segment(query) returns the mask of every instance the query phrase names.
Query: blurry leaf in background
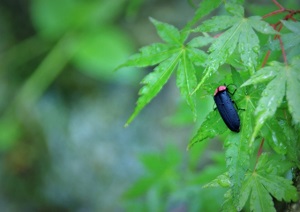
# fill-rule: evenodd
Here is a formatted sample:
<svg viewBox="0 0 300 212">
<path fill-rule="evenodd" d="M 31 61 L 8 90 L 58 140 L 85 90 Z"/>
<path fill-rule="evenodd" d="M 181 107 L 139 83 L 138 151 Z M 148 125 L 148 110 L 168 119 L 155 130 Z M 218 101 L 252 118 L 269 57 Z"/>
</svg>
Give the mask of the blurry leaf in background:
<svg viewBox="0 0 300 212">
<path fill-rule="evenodd" d="M 1 151 L 9 149 L 15 142 L 17 140 L 21 133 L 20 128 L 17 121 L 11 118 L 2 118 L 0 121 L 0 149 Z"/>
<path fill-rule="evenodd" d="M 112 22 L 118 15 L 122 11 L 124 4 L 125 0 L 106 0 L 102 1 L 96 0 L 91 0 L 87 1 L 81 0 L 73 1 L 75 0 L 33 0 L 32 5 L 32 19 L 34 25 L 38 30 L 41 35 L 47 38 L 52 39 L 56 39 L 71 30 L 89 29 L 97 28 L 103 25 L 107 25 L 112 24 Z"/>
<path fill-rule="evenodd" d="M 133 42 L 121 28 L 114 26 L 113 22 L 122 11 L 125 1 L 123 0 L 109 0 L 101 1 L 93 0 L 89 1 L 57 0 L 50 1 L 46 0 L 33 0 L 32 15 L 33 22 L 40 35 L 46 39 L 51 40 L 61 39 L 66 34 L 70 34 L 75 41 L 72 47 L 76 52 L 71 60 L 78 69 L 80 71 L 94 78 L 109 81 L 117 81 L 120 83 L 136 83 L 140 78 L 140 73 L 131 68 L 117 74 L 111 72 L 116 66 L 124 61 L 133 51 Z"/>
<path fill-rule="evenodd" d="M 74 56 L 73 60 L 75 65 L 84 73 L 96 78 L 104 79 L 109 80 L 113 78 L 117 79 L 119 83 L 120 82 L 128 83 L 129 82 L 136 82 L 139 78 L 140 74 L 137 72 L 131 71 L 135 69 L 129 69 L 121 71 L 117 73 L 111 71 L 115 68 L 115 67 L 126 59 L 133 50 L 132 42 L 121 30 L 116 27 L 107 26 L 95 30 L 91 30 L 86 32 L 79 35 L 78 46 L 78 52 Z"/>
<path fill-rule="evenodd" d="M 213 150 L 209 152 L 205 152 L 206 148 L 209 143 L 202 143 L 205 145 L 198 145 L 190 151 L 194 157 L 184 158 L 184 153 L 176 147 L 172 146 L 168 146 L 164 152 L 147 154 L 142 156 L 141 161 L 145 169 L 145 174 L 134 183 L 127 191 L 124 195 L 124 207 L 129 211 L 135 210 L 136 211 L 142 210 L 147 211 L 176 211 L 182 209 L 185 211 L 216 211 L 220 210 L 223 195 L 225 190 L 218 188 L 203 189 L 202 186 L 207 183 L 213 178 L 221 174 L 225 169 L 224 153 L 220 153 Z M 201 163 L 203 166 L 199 167 Z"/>
<path fill-rule="evenodd" d="M 129 140 L 134 148 L 137 144 L 136 132 L 134 128 L 125 132 L 122 127 L 122 116 L 127 107 L 126 100 L 132 97 L 129 85 L 135 84 L 143 72 L 130 69 L 116 73 L 112 70 L 131 54 L 135 45 L 140 45 L 129 36 L 122 25 L 128 0 L 33 0 L 15 1 L 5 0 L 0 2 L 0 85 L 0 110 L 1 114 L 0 125 L 0 187 L 0 211 L 23 210 L 33 211 L 38 210 L 60 211 L 73 210 L 110 211 L 106 208 L 119 208 L 115 203 L 126 183 L 133 179 L 127 177 L 133 170 L 137 170 L 133 152 L 125 141 Z M 80 115 L 80 127 L 72 132 L 71 120 Z M 77 138 L 82 146 L 78 147 L 74 140 L 81 133 L 88 136 Z M 147 148 L 147 136 L 143 134 L 143 148 Z M 95 110 L 83 109 L 85 105 L 94 106 Z M 22 30 L 28 32 L 20 37 L 16 33 Z M 89 115 L 93 117 L 94 123 L 89 120 Z M 120 92 L 121 88 L 122 96 L 112 92 Z M 52 112 L 46 109 L 53 106 Z M 83 126 L 85 120 L 89 125 Z M 107 124 L 110 120 L 114 124 Z M 128 136 L 135 137 L 128 140 Z M 129 160 L 132 162 L 126 167 Z M 112 181 L 120 183 L 115 185 Z"/>
<path fill-rule="evenodd" d="M 145 1 L 146 0 L 131 0 L 131 2 L 130 0 L 126 10 L 127 15 L 126 16 L 130 18 L 135 17 L 137 14 L 141 6 Z"/>
</svg>

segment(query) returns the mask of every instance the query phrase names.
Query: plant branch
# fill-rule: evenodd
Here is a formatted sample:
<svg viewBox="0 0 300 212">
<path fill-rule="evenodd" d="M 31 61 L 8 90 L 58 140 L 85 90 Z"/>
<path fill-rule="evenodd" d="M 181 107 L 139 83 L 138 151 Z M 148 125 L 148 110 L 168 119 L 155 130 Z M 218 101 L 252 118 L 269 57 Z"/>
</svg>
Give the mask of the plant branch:
<svg viewBox="0 0 300 212">
<path fill-rule="evenodd" d="M 275 4 L 281 9 L 272 12 L 268 14 L 263 16 L 262 18 L 265 18 L 279 13 L 286 12 L 290 12 L 282 19 L 284 20 L 288 20 L 290 19 L 294 21 L 297 21 L 293 16 L 296 14 L 300 13 L 300 10 L 294 10 L 286 9 L 275 0 L 273 0 L 274 4 Z M 285 64 L 287 65 L 287 58 L 283 43 L 281 38 L 280 35 L 275 35 L 273 40 L 277 39 L 279 40 L 280 46 L 282 53 L 283 59 Z M 278 23 L 272 24 L 272 26 L 276 31 L 280 32 L 283 27 L 283 25 L 281 21 L 276 22 Z M 264 67 L 266 64 L 268 60 L 271 53 L 271 52 L 272 51 L 268 50 L 264 58 L 262 63 L 262 67 Z"/>
<path fill-rule="evenodd" d="M 284 17 L 288 19 L 293 19 L 293 15 L 298 14 L 296 13 L 300 13 L 300 11 L 299 10 L 295 10 L 287 9 L 280 4 L 275 0 L 272 0 L 273 2 L 279 9 L 269 13 L 261 17 L 264 19 L 271 16 L 281 13 L 286 12 L 290 13 Z"/>
<path fill-rule="evenodd" d="M 264 58 L 263 62 L 261 67 L 264 67 L 266 64 L 271 53 L 271 52 L 272 51 L 268 50 L 265 57 Z"/>
<path fill-rule="evenodd" d="M 275 0 L 272 0 L 274 4 L 280 8 L 280 9 L 284 9 L 284 7 Z"/>
<path fill-rule="evenodd" d="M 283 10 L 282 9 L 278 10 L 277 10 L 267 14 L 261 17 L 264 19 L 270 16 L 271 16 L 281 13 L 286 12 L 286 11 L 284 8 Z"/>
</svg>

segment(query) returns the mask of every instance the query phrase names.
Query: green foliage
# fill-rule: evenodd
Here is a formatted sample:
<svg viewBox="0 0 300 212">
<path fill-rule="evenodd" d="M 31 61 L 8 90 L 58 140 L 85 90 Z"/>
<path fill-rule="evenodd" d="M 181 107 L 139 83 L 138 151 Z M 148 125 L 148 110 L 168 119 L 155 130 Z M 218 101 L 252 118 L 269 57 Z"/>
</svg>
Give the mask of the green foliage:
<svg viewBox="0 0 300 212">
<path fill-rule="evenodd" d="M 300 43 L 300 32 L 299 27 L 300 29 L 300 24 L 299 22 L 283 21 L 284 20 L 280 21 L 283 23 L 285 27 L 289 29 L 292 32 L 282 35 L 282 39 L 284 44 L 285 49 L 296 49 L 297 45 L 298 47 Z"/>
<path fill-rule="evenodd" d="M 156 43 L 140 49 L 140 53 L 133 56 L 119 67 L 134 66 L 138 67 L 155 66 L 154 71 L 146 76 L 142 81 L 144 85 L 141 89 L 135 110 L 126 124 L 128 125 L 140 112 L 159 92 L 170 77 L 173 71 L 177 71 L 177 85 L 195 117 L 197 107 L 195 103 L 196 94 L 207 95 L 206 91 L 212 95 L 216 85 L 229 84 L 235 84 L 238 90 L 233 98 L 235 103 L 245 111 L 238 111 L 241 121 L 241 131 L 237 133 L 229 131 L 216 111 L 210 111 L 189 143 L 188 150 L 196 144 L 221 135 L 225 141 L 225 152 L 227 172 L 204 186 L 206 188 L 220 186 L 229 189 L 224 195 L 223 211 L 239 211 L 246 207 L 253 211 L 275 211 L 273 197 L 279 201 L 289 202 L 298 200 L 297 190 L 292 184 L 291 180 L 286 178 L 286 173 L 293 167 L 299 167 L 299 151 L 300 97 L 299 93 L 300 87 L 299 16 L 300 10 L 287 10 L 292 12 L 285 16 L 285 21 L 278 18 L 276 24 L 270 25 L 266 18 L 282 12 L 276 11 L 262 17 L 256 15 L 245 18 L 243 1 L 227 1 L 223 4 L 219 1 L 203 0 L 196 11 L 194 18 L 180 31 L 174 26 L 151 19 L 156 28 L 158 34 L 165 43 Z M 227 14 L 213 16 L 193 28 L 198 21 L 218 7 L 223 7 Z M 271 51 L 277 52 L 270 63 L 269 56 Z M 261 154 L 263 150 L 271 153 Z M 232 71 L 227 71 L 230 65 Z"/>
<path fill-rule="evenodd" d="M 263 91 L 262 96 L 255 111 L 256 117 L 256 123 L 254 131 L 252 136 L 251 143 L 252 144 L 258 132 L 268 118 L 272 117 L 275 113 L 277 108 L 281 105 L 283 98 L 285 94 L 288 101 L 288 108 L 292 116 L 293 120 L 295 124 L 299 124 L 300 118 L 300 111 L 298 106 L 300 102 L 300 98 L 295 98 L 297 95 L 300 88 L 300 80 L 299 75 L 300 71 L 299 66 L 299 57 L 295 57 L 291 62 L 290 67 L 285 65 L 277 62 L 272 62 L 271 66 L 263 68 L 259 70 L 248 80 L 242 86 L 268 81 L 270 81 L 266 87 Z"/>
<path fill-rule="evenodd" d="M 124 8 L 129 2 L 122 0 L 94 0 L 90 1 L 80 0 L 76 1 L 70 0 L 33 0 L 28 5 L 32 23 L 28 24 L 34 27 L 36 34 L 31 37 L 16 44 L 9 49 L 1 53 L 0 58 L 1 62 L 0 66 L 0 70 L 7 73 L 16 74 L 7 81 L 5 76 L 3 79 L 9 86 L 5 89 L 13 91 L 7 95 L 13 97 L 5 100 L 5 108 L 2 112 L 4 118 L 0 122 L 0 144 L 0 149 L 8 148 L 20 139 L 23 133 L 20 126 L 27 121 L 21 114 L 26 114 L 57 78 L 65 69 L 69 65 L 82 73 L 98 80 L 102 80 L 107 82 L 136 83 L 139 78 L 141 73 L 134 73 L 132 69 L 117 75 L 112 73 L 116 63 L 120 63 L 132 53 L 133 47 L 133 43 L 122 29 L 115 24 L 115 20 L 124 12 Z M 10 79 L 15 78 L 19 79 L 20 76 L 21 81 L 18 80 L 14 81 Z M 32 66 L 36 60 L 40 60 L 36 65 Z"/>
<path fill-rule="evenodd" d="M 140 67 L 157 65 L 153 72 L 146 76 L 142 81 L 143 86 L 139 92 L 140 97 L 134 112 L 128 120 L 126 124 L 127 125 L 133 120 L 144 107 L 146 105 L 154 98 L 168 80 L 175 69 L 177 72 L 177 85 L 180 89 L 181 93 L 185 98 L 187 102 L 196 117 L 195 106 L 195 96 L 190 95 L 196 86 L 197 80 L 196 81 L 195 61 L 197 61 L 197 65 L 204 65 L 207 56 L 205 52 L 195 48 L 206 44 L 212 39 L 204 39 L 203 43 L 193 40 L 185 46 L 184 43 L 187 38 L 186 33 L 181 33 L 178 29 L 171 25 L 163 23 L 152 18 L 150 19 L 155 26 L 158 34 L 165 43 L 156 43 L 141 49 L 139 54 L 134 55 L 126 62 L 118 67 L 119 68 L 127 66 L 133 66 Z"/>
<path fill-rule="evenodd" d="M 118 205 L 107 199 L 118 199 L 115 191 L 123 187 L 113 190 L 106 181 L 112 181 L 111 177 L 118 169 L 108 160 L 96 159 L 93 177 L 85 176 L 83 171 L 77 176 L 82 182 L 86 181 L 84 188 L 90 192 L 86 195 L 82 192 L 81 183 L 69 187 L 72 183 L 64 179 L 72 172 L 68 157 L 75 153 L 80 163 L 75 163 L 73 156 L 71 161 L 79 167 L 87 167 L 84 160 L 88 159 L 87 164 L 93 166 L 93 154 L 80 161 L 80 154 L 84 153 L 84 149 L 69 149 L 65 144 L 74 142 L 73 130 L 64 131 L 69 121 L 81 114 L 85 120 L 89 119 L 89 114 L 97 114 L 98 118 L 94 119 L 98 124 L 107 123 L 108 119 L 121 114 L 119 108 L 113 106 L 130 96 L 127 90 L 122 98 L 118 97 L 107 102 L 103 101 L 109 94 L 122 88 L 131 89 L 124 85 L 136 84 L 143 74 L 132 69 L 116 74 L 112 70 L 133 52 L 134 41 L 119 23 L 124 23 L 126 8 L 130 0 L 32 0 L 26 1 L 12 2 L 0 1 L 0 27 L 1 31 L 0 44 L 1 98 L 0 109 L 1 113 L 0 126 L 1 176 L 1 197 L 3 193 L 7 197 L 1 201 L 1 208 L 9 208 L 13 206 L 15 210 L 27 210 L 24 208 L 39 208 L 39 210 L 76 210 L 80 208 L 97 211 L 110 211 L 109 207 L 117 209 Z M 60 164 L 61 168 L 55 162 L 61 156 L 52 154 L 58 140 L 64 141 L 59 144 L 59 150 L 64 156 L 64 162 Z M 67 199 L 56 198 L 56 186 Z M 80 128 L 92 137 L 97 136 L 91 127 L 88 131 Z M 106 151 L 110 158 L 115 157 L 107 151 L 110 147 L 102 146 L 100 150 Z M 105 136 L 109 137 L 110 131 L 100 127 L 97 132 L 105 130 Z M 114 119 L 112 126 L 118 127 L 118 120 Z M 51 183 L 47 183 L 47 176 L 51 176 Z M 101 139 L 97 140 L 104 143 L 108 139 Z M 126 140 L 128 136 L 116 138 Z M 101 168 L 95 168 L 100 161 Z M 55 170 L 50 167 L 55 164 Z M 86 148 L 93 148 L 90 144 Z M 118 151 L 114 147 L 112 152 Z M 52 135 L 59 137 L 53 139 Z M 105 193 L 105 198 L 100 197 Z M 81 109 L 86 107 L 87 111 Z"/>
<path fill-rule="evenodd" d="M 222 202 L 222 196 L 224 193 L 224 189 L 214 188 L 202 189 L 201 186 L 207 186 L 210 180 L 225 171 L 224 161 L 221 159 L 224 157 L 223 153 L 211 152 L 210 156 L 206 159 L 212 160 L 211 165 L 206 166 L 200 173 L 196 173 L 193 169 L 198 168 L 193 164 L 199 161 L 198 154 L 205 150 L 206 144 L 195 148 L 191 151 L 189 156 L 183 157 L 181 156 L 186 154 L 174 146 L 168 146 L 165 151 L 159 153 L 149 153 L 141 156 L 140 160 L 145 170 L 144 176 L 139 179 L 124 193 L 123 200 L 124 207 L 129 210 L 142 211 L 166 211 L 170 209 L 174 209 L 183 207 L 190 211 L 205 211 L 203 210 L 215 211 L 219 210 Z M 219 177 L 219 182 L 228 183 Z M 218 204 L 211 204 L 211 202 L 215 202 Z"/>
<path fill-rule="evenodd" d="M 91 1 L 55 0 L 51 1 L 47 0 L 34 0 L 31 7 L 33 23 L 40 36 L 46 40 L 57 42 L 66 37 L 69 43 L 65 44 L 59 51 L 65 50 L 66 57 L 69 58 L 65 61 L 75 65 L 81 71 L 86 74 L 95 78 L 115 81 L 117 77 L 129 79 L 136 79 L 133 74 L 128 72 L 119 76 L 111 74 L 111 70 L 115 68 L 115 64 L 119 63 L 129 56 L 132 51 L 132 44 L 129 38 L 113 22 L 122 11 L 125 5 L 125 0 L 97 1 L 95 0 Z"/>
<path fill-rule="evenodd" d="M 287 162 L 283 162 L 281 158 L 277 158 L 273 156 L 266 154 L 262 154 L 254 170 L 249 170 L 246 172 L 244 181 L 241 187 L 241 192 L 237 199 L 233 198 L 234 197 L 232 189 L 229 189 L 227 193 L 224 195 L 225 199 L 223 206 L 223 211 L 228 211 L 228 207 L 234 210 L 241 210 L 245 205 L 249 198 L 250 208 L 251 211 L 275 211 L 272 196 L 279 201 L 284 201 L 288 202 L 297 200 L 298 196 L 296 188 L 292 185 L 292 181 L 280 176 L 284 173 L 291 167 L 291 164 Z M 209 187 L 215 187 L 219 186 L 224 187 L 224 181 L 226 187 L 229 187 L 227 182 L 231 182 L 228 174 L 224 174 L 219 176 L 213 181 L 206 186 Z"/>
</svg>

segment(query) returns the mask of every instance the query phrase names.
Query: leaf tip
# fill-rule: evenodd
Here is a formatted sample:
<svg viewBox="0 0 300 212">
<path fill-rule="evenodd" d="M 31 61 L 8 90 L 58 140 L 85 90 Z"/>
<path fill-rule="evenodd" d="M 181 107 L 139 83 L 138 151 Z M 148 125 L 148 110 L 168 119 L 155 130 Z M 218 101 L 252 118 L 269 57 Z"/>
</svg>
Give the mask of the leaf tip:
<svg viewBox="0 0 300 212">
<path fill-rule="evenodd" d="M 157 20 L 150 16 L 149 18 L 150 22 L 154 23 L 153 24 L 157 23 Z"/>
<path fill-rule="evenodd" d="M 189 151 L 191 146 L 189 144 L 186 148 L 187 153 Z"/>
<path fill-rule="evenodd" d="M 192 139 L 186 148 L 186 151 L 190 151 L 190 149 L 194 146 L 195 142 L 193 140 L 195 139 Z"/>
<path fill-rule="evenodd" d="M 127 128 L 132 121 L 133 119 L 132 115 L 126 122 L 124 125 L 124 128 Z"/>
<path fill-rule="evenodd" d="M 113 72 L 116 72 L 124 66 L 122 63 L 121 65 L 119 65 L 113 69 Z"/>
</svg>

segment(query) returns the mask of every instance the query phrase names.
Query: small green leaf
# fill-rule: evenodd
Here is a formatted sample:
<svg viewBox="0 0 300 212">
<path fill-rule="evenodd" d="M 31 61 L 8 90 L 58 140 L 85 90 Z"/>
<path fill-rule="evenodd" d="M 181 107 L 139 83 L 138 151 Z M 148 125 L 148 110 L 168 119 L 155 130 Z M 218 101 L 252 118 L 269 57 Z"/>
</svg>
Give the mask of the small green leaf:
<svg viewBox="0 0 300 212">
<path fill-rule="evenodd" d="M 296 201 L 298 198 L 298 196 L 296 188 L 293 186 L 292 185 L 293 182 L 282 177 L 275 175 L 271 175 L 261 176 L 259 175 L 257 176 L 259 180 L 264 186 L 276 199 L 280 201 L 284 200 L 285 202 Z"/>
<path fill-rule="evenodd" d="M 300 57 L 296 57 L 292 62 L 292 64 L 290 67 L 286 67 L 285 71 L 287 79 L 287 89 L 286 93 L 288 102 L 289 110 L 292 115 L 294 123 L 299 124 L 300 122 L 300 106 L 299 108 L 300 102 L 299 94 L 300 88 Z"/>
<path fill-rule="evenodd" d="M 264 153 L 260 156 L 256 171 L 257 173 L 256 178 L 268 191 L 274 197 L 281 202 L 283 200 L 287 202 L 293 201 L 297 201 L 298 197 L 297 191 L 295 187 L 293 186 L 293 182 L 280 176 L 286 173 L 286 171 L 290 170 L 291 166 L 288 161 L 285 161 L 281 158 L 276 158 L 269 154 Z"/>
<path fill-rule="evenodd" d="M 144 85 L 139 92 L 140 96 L 137 102 L 137 105 L 133 113 L 128 120 L 125 125 L 126 126 L 133 120 L 144 107 L 145 106 L 155 97 L 162 88 L 163 86 L 168 80 L 176 66 L 179 60 L 181 55 L 177 54 L 161 63 L 155 68 L 153 72 L 147 75 L 142 81 L 142 83 L 146 85 Z"/>
<path fill-rule="evenodd" d="M 155 26 L 159 36 L 160 36 L 161 39 L 168 43 L 173 44 L 181 44 L 180 38 L 180 33 L 178 29 L 173 26 L 169 24 L 158 21 L 152 18 L 150 18 L 150 20 Z"/>
<path fill-rule="evenodd" d="M 195 143 L 203 141 L 206 139 L 211 138 L 224 133 L 227 129 L 222 119 L 217 111 L 211 111 L 208 115 L 204 121 L 201 125 L 196 134 L 192 139 L 189 144 L 187 148 L 188 149 L 190 149 Z M 213 126 L 217 126 L 218 127 L 213 127 Z"/>
<path fill-rule="evenodd" d="M 128 66 L 132 66 L 141 67 L 157 65 L 153 73 L 151 73 L 144 78 L 142 82 L 144 85 L 139 92 L 140 96 L 137 102 L 137 105 L 133 113 L 125 125 L 126 127 L 137 115 L 157 94 L 168 80 L 174 69 L 178 66 L 177 84 L 182 94 L 193 112 L 195 118 L 196 115 L 195 102 L 195 97 L 191 95 L 197 84 L 196 71 L 194 65 L 204 66 L 206 64 L 207 54 L 201 50 L 193 47 L 193 45 L 198 46 L 208 44 L 213 38 L 203 38 L 203 42 L 196 44 L 196 40 L 190 43 L 186 46 L 182 44 L 187 37 L 189 33 L 183 32 L 180 33 L 178 29 L 173 26 L 156 20 L 151 17 L 150 21 L 154 24 L 159 35 L 168 44 L 156 43 L 142 48 L 139 53 L 134 55 L 127 61 L 119 66 L 117 69 Z"/>
<path fill-rule="evenodd" d="M 283 201 L 289 202 L 298 200 L 298 196 L 296 188 L 292 185 L 292 181 L 286 179 L 280 176 L 286 172 L 291 167 L 287 161 L 282 161 L 282 158 L 278 158 L 272 157 L 268 154 L 264 153 L 260 155 L 259 160 L 255 167 L 257 168 L 251 173 L 247 173 L 241 189 L 238 204 L 236 208 L 238 211 L 242 210 L 247 201 L 250 194 L 250 207 L 251 211 L 275 211 L 273 200 L 271 195 L 280 201 L 285 200 Z M 234 201 L 234 195 L 233 198 Z"/>
<path fill-rule="evenodd" d="M 266 34 L 279 34 L 276 30 L 272 29 L 274 28 L 270 26 L 270 24 L 264 21 L 262 21 L 262 17 L 258 16 L 253 16 L 248 18 L 250 25 L 256 30 L 261 33 Z"/>
</svg>

